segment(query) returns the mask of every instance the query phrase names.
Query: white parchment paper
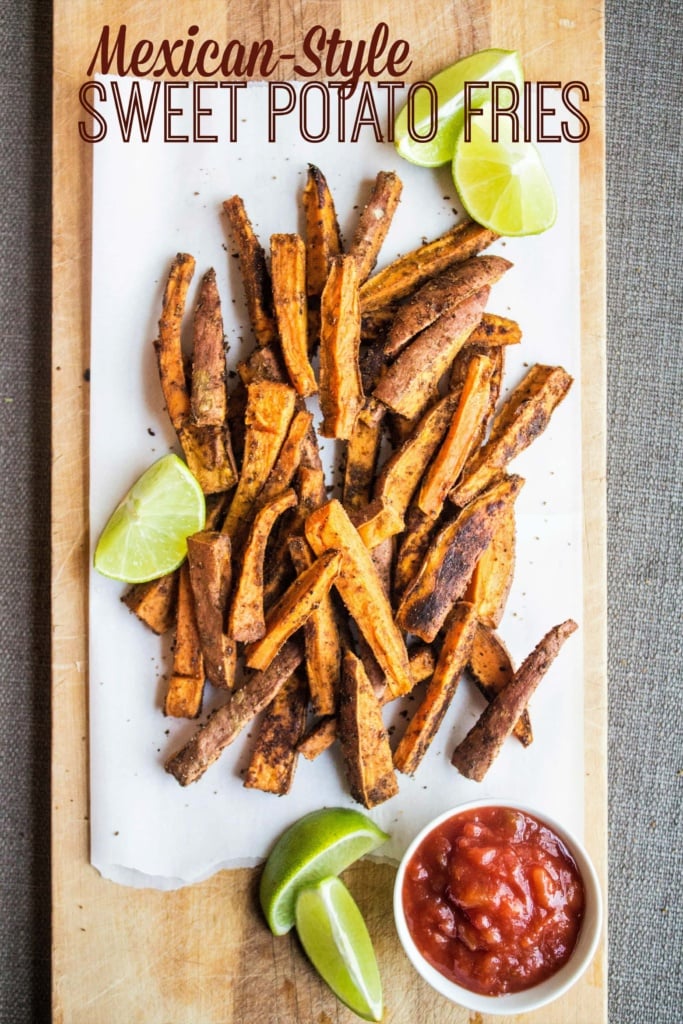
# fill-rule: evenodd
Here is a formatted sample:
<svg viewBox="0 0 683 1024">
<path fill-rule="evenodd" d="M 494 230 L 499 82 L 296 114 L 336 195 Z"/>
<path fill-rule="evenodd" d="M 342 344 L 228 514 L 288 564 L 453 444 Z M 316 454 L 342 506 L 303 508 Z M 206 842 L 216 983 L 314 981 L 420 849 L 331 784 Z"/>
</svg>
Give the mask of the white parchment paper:
<svg viewBox="0 0 683 1024">
<path fill-rule="evenodd" d="M 300 199 L 308 161 L 322 168 L 334 195 L 342 232 L 349 239 L 377 171 L 395 169 L 404 181 L 403 197 L 377 266 L 450 228 L 460 213 L 448 167 L 432 172 L 398 159 L 392 144 L 377 142 L 371 129 L 364 129 L 356 142 L 302 143 L 297 116 L 279 119 L 276 144 L 266 142 L 266 87 L 254 84 L 240 94 L 238 141 L 231 144 L 222 129 L 217 143 L 167 143 L 157 124 L 145 143 L 134 129 L 127 143 L 113 129 L 94 148 L 90 462 L 91 541 L 92 547 L 116 503 L 146 466 L 177 445 L 164 408 L 152 347 L 168 265 L 179 250 L 194 254 L 198 264 L 187 310 L 191 310 L 202 274 L 214 265 L 222 300 L 231 367 L 253 348 L 234 251 L 221 210 L 222 200 L 238 192 L 266 249 L 270 233 L 302 230 Z M 292 793 L 282 798 L 243 788 L 241 778 L 250 752 L 251 729 L 195 784 L 183 790 L 162 766 L 190 735 L 197 724 L 166 719 L 162 712 L 165 675 L 170 666 L 168 642 L 149 633 L 118 600 L 125 588 L 92 572 L 90 583 L 90 720 L 91 860 L 103 875 L 125 884 L 166 889 L 197 881 L 224 867 L 249 866 L 261 861 L 280 832 L 303 813 L 325 805 L 352 806 L 336 748 L 312 763 L 300 759 Z M 557 224 L 542 236 L 499 242 L 493 249 L 514 262 L 514 268 L 493 288 L 488 310 L 518 319 L 524 332 L 523 343 L 508 352 L 505 382 L 507 392 L 534 362 L 561 363 L 577 380 L 543 436 L 512 465 L 527 481 L 517 504 L 518 537 L 516 577 L 500 632 L 518 664 L 551 626 L 572 615 L 582 627 L 582 568 L 578 185 L 578 146 L 558 144 L 541 147 L 560 202 Z M 380 853 L 397 860 L 413 836 L 431 817 L 465 800 L 480 796 L 517 799 L 559 818 L 580 835 L 583 831 L 583 660 L 581 630 L 570 639 L 531 702 L 534 744 L 526 751 L 512 738 L 481 785 L 463 779 L 450 764 L 450 751 L 479 715 L 483 699 L 463 680 L 437 738 L 414 779 L 399 775 L 400 794 L 369 814 L 392 836 Z M 403 728 L 400 709 L 387 710 L 387 722 Z M 324 455 L 332 475 L 333 443 L 324 441 Z M 214 125 L 221 128 L 219 104 L 215 102 Z M 99 108 L 111 116 L 111 95 Z M 124 97 L 131 82 L 118 81 Z M 208 693 L 207 711 L 217 699 Z M 151 83 L 141 82 L 143 98 Z"/>
</svg>

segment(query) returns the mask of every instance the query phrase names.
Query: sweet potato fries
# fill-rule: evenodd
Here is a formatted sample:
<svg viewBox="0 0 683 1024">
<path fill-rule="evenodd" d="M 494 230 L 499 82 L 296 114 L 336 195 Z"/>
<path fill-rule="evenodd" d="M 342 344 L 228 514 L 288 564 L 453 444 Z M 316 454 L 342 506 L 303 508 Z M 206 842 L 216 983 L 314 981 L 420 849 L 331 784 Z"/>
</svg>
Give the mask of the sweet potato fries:
<svg viewBox="0 0 683 1024">
<path fill-rule="evenodd" d="M 240 732 L 257 720 L 244 785 L 280 795 L 291 789 L 299 753 L 312 760 L 338 739 L 352 797 L 371 808 L 396 794 L 401 774 L 414 774 L 427 754 L 465 673 L 491 703 L 452 756 L 454 765 L 470 778 L 482 779 L 510 731 L 527 747 L 533 737 L 526 703 L 563 642 L 576 626 L 571 620 L 551 630 L 517 672 L 498 633 L 515 568 L 515 501 L 525 481 L 507 471 L 508 463 L 543 431 L 573 382 L 563 367 L 533 366 L 497 412 L 506 348 L 522 340 L 517 323 L 485 309 L 498 281 L 513 265 L 498 255 L 480 255 L 497 237 L 468 220 L 372 274 L 401 198 L 402 184 L 393 171 L 378 174 L 345 251 L 331 190 L 321 171 L 310 164 L 302 196 L 302 234 L 272 234 L 267 257 L 238 195 L 222 204 L 243 281 L 246 310 L 257 347 L 239 363 L 237 384 L 228 393 L 220 303 L 213 270 L 204 275 L 194 317 L 192 365 L 187 371 L 180 340 L 194 258 L 182 253 L 171 264 L 156 344 L 161 385 L 172 425 L 205 493 L 217 495 L 210 525 L 190 540 L 188 564 L 167 579 L 132 591 L 125 603 L 156 632 L 175 629 L 174 660 L 165 707 L 168 715 L 199 716 L 206 681 L 224 691 L 224 702 L 167 761 L 166 768 L 183 786 L 198 780 Z M 396 743 L 384 725 L 383 708 L 409 694 L 413 715 Z M 333 439 L 344 480 L 337 498 L 323 471 L 317 436 Z M 318 394 L 322 421 L 305 401 Z"/>
</svg>

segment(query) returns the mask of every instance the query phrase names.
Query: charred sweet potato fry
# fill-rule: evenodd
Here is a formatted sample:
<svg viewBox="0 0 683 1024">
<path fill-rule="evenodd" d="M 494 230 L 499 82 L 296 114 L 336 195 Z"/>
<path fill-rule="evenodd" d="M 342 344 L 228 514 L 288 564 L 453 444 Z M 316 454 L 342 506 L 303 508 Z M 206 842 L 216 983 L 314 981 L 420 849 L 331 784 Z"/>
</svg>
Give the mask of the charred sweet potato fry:
<svg viewBox="0 0 683 1024">
<path fill-rule="evenodd" d="M 247 642 L 258 640 L 265 635 L 266 630 L 263 589 L 264 585 L 264 562 L 268 540 L 276 520 L 282 513 L 296 504 L 296 493 L 289 488 L 263 506 L 255 515 L 248 538 L 241 554 L 238 580 L 235 588 L 229 616 L 229 633 L 236 640 Z"/>
<path fill-rule="evenodd" d="M 319 720 L 299 743 L 299 752 L 308 760 L 314 760 L 325 750 L 332 746 L 338 734 L 338 715 L 327 715 Z M 415 685 L 427 679 L 432 675 L 435 665 L 434 655 L 428 645 L 419 645 L 409 656 L 410 669 Z M 382 677 L 382 685 L 376 686 L 370 681 L 382 707 L 393 699 L 391 692 L 385 684 Z M 370 677 L 364 661 L 361 657 L 366 673 Z"/>
<path fill-rule="evenodd" d="M 232 537 L 234 547 L 238 548 L 246 533 L 254 513 L 256 500 L 271 472 L 287 434 L 295 408 L 296 396 L 294 390 L 287 385 L 266 381 L 260 381 L 248 385 L 248 398 L 245 416 L 246 430 L 243 464 L 247 469 L 241 475 L 222 529 Z"/>
<path fill-rule="evenodd" d="M 203 531 L 188 538 L 188 566 L 194 601 L 198 634 L 202 653 L 205 677 L 215 686 L 231 688 L 234 683 L 236 664 L 236 642 L 226 630 L 228 605 L 232 581 L 231 564 L 231 547 L 229 535 L 214 531 Z"/>
<path fill-rule="evenodd" d="M 451 312 L 442 316 L 433 324 L 418 335 L 383 372 L 373 395 L 399 415 L 410 418 L 421 410 L 425 391 L 433 391 L 435 386 L 450 366 L 471 332 L 478 322 L 488 299 L 489 289 L 484 287 L 467 298 Z"/>
<path fill-rule="evenodd" d="M 358 510 L 364 507 L 369 501 L 377 463 L 382 434 L 382 421 L 386 408 L 372 398 L 366 400 L 356 419 L 347 447 L 343 491 L 343 504 L 349 510 Z"/>
<path fill-rule="evenodd" d="M 510 655 L 501 639 L 490 627 L 478 622 L 467 668 L 476 686 L 489 702 L 511 681 L 514 675 L 514 669 Z M 524 709 L 513 727 L 513 733 L 525 747 L 530 745 L 533 739 L 532 729 L 528 709 Z"/>
<path fill-rule="evenodd" d="M 298 576 L 282 597 L 266 614 L 266 632 L 263 638 L 247 647 L 246 662 L 248 667 L 262 670 L 266 669 L 282 646 L 297 630 L 303 626 L 314 609 L 319 607 L 321 600 L 327 595 L 341 568 L 343 558 L 339 552 L 329 550 L 322 553 L 310 567 Z"/>
<path fill-rule="evenodd" d="M 272 291 L 264 250 L 255 234 L 242 200 L 239 196 L 233 196 L 223 203 L 223 208 L 229 222 L 233 239 L 237 248 L 248 313 L 254 334 L 259 345 L 268 345 L 277 340 L 277 332 L 273 314 Z"/>
<path fill-rule="evenodd" d="M 466 298 L 484 287 L 494 285 L 513 264 L 499 256 L 478 256 L 449 268 L 441 274 L 428 281 L 400 305 L 392 321 L 385 345 L 385 356 L 395 357 L 413 337 L 436 321 L 441 316 L 451 312 Z"/>
<path fill-rule="evenodd" d="M 489 441 L 472 459 L 466 468 L 463 479 L 450 493 L 451 500 L 458 506 L 465 506 L 493 479 L 503 471 L 509 462 L 546 429 L 554 410 L 566 395 L 573 381 L 570 375 L 562 368 L 537 364 L 531 369 L 518 387 L 514 390 L 493 422 Z"/>
<path fill-rule="evenodd" d="M 458 686 L 460 678 L 470 655 L 477 623 L 475 611 L 472 605 L 462 603 L 457 605 L 450 619 L 437 663 L 423 699 L 411 720 L 394 753 L 394 765 L 401 772 L 411 775 L 415 773 L 435 737 Z"/>
<path fill-rule="evenodd" d="M 306 183 L 302 196 L 305 219 L 306 249 L 306 285 L 309 298 L 319 300 L 327 278 L 331 260 L 342 253 L 342 241 L 333 199 L 325 177 L 317 166 L 309 163 Z"/>
<path fill-rule="evenodd" d="M 446 433 L 450 421 L 458 405 L 458 396 L 449 394 L 437 403 L 420 421 L 410 436 L 384 465 L 376 481 L 373 501 L 364 509 L 357 521 L 357 529 L 368 546 L 372 546 L 386 537 L 402 530 L 404 516 L 429 462 Z"/>
<path fill-rule="evenodd" d="M 490 541 L 509 505 L 514 502 L 524 482 L 519 476 L 510 476 L 493 485 L 460 513 L 456 519 L 443 527 L 431 543 L 422 566 L 416 578 L 403 595 L 396 617 L 397 624 L 407 632 L 413 633 L 429 643 L 434 639 L 454 604 L 464 593 L 477 560 Z"/>
<path fill-rule="evenodd" d="M 550 630 L 526 659 L 511 681 L 487 706 L 478 720 L 466 736 L 454 750 L 451 761 L 461 774 L 476 781 L 482 781 L 522 712 L 567 638 L 579 627 L 570 619 Z"/>
<path fill-rule="evenodd" d="M 307 302 L 306 293 L 306 254 L 304 242 L 298 234 L 273 234 L 271 238 L 271 271 L 274 307 L 282 352 L 290 380 L 298 394 L 305 397 L 317 392 L 317 383 L 308 356 Z"/>
<path fill-rule="evenodd" d="M 146 625 L 154 632 L 160 635 L 171 629 L 175 622 L 179 571 L 175 571 L 152 581 L 133 585 L 121 598 L 124 604 Z"/>
<path fill-rule="evenodd" d="M 363 394 L 358 361 L 360 338 L 360 312 L 358 300 L 358 284 L 356 264 L 351 256 L 333 258 L 321 300 L 320 354 L 320 406 L 324 418 L 319 432 L 325 437 L 350 438 L 356 418 L 362 406 Z"/>
<path fill-rule="evenodd" d="M 489 544 L 477 561 L 464 598 L 476 606 L 478 621 L 494 629 L 500 624 L 513 580 L 515 561 L 515 541 L 516 527 L 514 506 L 511 506 L 504 515 Z"/>
<path fill-rule="evenodd" d="M 341 570 L 335 581 L 335 586 L 348 610 L 368 642 L 386 675 L 393 694 L 397 696 L 410 690 L 413 686 L 404 640 L 393 619 L 391 607 L 369 552 L 342 506 L 337 500 L 333 500 L 310 514 L 306 522 L 306 537 L 316 555 L 321 556 L 325 551 L 336 550 L 340 552 L 342 561 Z"/>
<path fill-rule="evenodd" d="M 246 725 L 272 701 L 280 689 L 303 660 L 303 647 L 294 641 L 288 641 L 266 671 L 252 674 L 240 688 L 231 691 L 225 704 L 217 709 L 182 748 L 167 761 L 165 768 L 183 787 L 198 780 L 212 763 L 218 759 L 223 751 L 237 736 Z"/>
<path fill-rule="evenodd" d="M 304 626 L 306 669 L 312 707 L 317 714 L 324 715 L 333 714 L 336 708 L 341 660 L 341 645 L 337 617 L 332 595 L 328 593 L 322 598 L 318 607 L 312 611 Z M 314 557 L 304 537 L 290 537 L 289 550 L 296 573 L 300 575 L 313 565 Z"/>
<path fill-rule="evenodd" d="M 244 786 L 283 796 L 291 789 L 298 756 L 297 746 L 305 729 L 308 692 L 305 676 L 295 671 L 278 692 L 264 714 L 244 780 Z"/>
<path fill-rule="evenodd" d="M 176 717 L 196 718 L 201 710 L 205 678 L 202 654 L 188 564 L 184 562 L 179 573 L 177 611 L 172 673 L 170 677 L 165 699 L 164 712 L 167 716 Z"/>
<path fill-rule="evenodd" d="M 480 425 L 490 406 L 490 384 L 494 368 L 494 359 L 485 355 L 480 355 L 471 360 L 463 386 L 460 392 L 458 404 L 445 437 L 428 468 L 417 495 L 417 505 L 423 513 L 434 520 L 439 515 L 449 493 L 459 476 L 478 436 Z"/>
<path fill-rule="evenodd" d="M 462 262 L 476 255 L 495 241 L 498 235 L 470 220 L 456 225 L 442 236 L 395 260 L 382 270 L 370 278 L 362 285 L 360 294 L 361 310 L 364 315 L 369 311 L 388 306 L 412 292 L 427 280 L 456 263 Z"/>
<path fill-rule="evenodd" d="M 390 226 L 401 196 L 402 183 L 395 172 L 386 172 L 380 171 L 377 176 L 367 203 L 362 212 L 348 252 L 356 262 L 359 283 L 362 284 L 369 276 L 374 268 L 380 250 Z"/>
<path fill-rule="evenodd" d="M 198 426 L 222 426 L 225 422 L 227 414 L 226 371 L 223 325 L 220 300 L 216 282 L 215 271 L 212 267 L 204 275 L 194 316 L 193 337 L 191 402 L 192 422 Z"/>
<path fill-rule="evenodd" d="M 231 489 L 237 481 L 237 470 L 228 427 L 209 426 L 196 426 L 189 421 L 179 432 L 178 436 L 189 468 L 200 484 L 205 494 L 219 494 Z"/>
<path fill-rule="evenodd" d="M 162 391 L 171 423 L 177 432 L 190 420 L 190 398 L 181 345 L 181 330 L 188 289 L 194 273 L 195 261 L 191 255 L 179 253 L 173 262 L 169 274 L 162 303 L 162 312 L 159 324 L 159 334 L 154 344 L 158 365 Z"/>
<path fill-rule="evenodd" d="M 517 344 L 521 342 L 522 334 L 519 324 L 513 320 L 494 314 L 485 312 L 480 322 L 469 337 L 467 344 L 483 345 L 489 347 L 497 347 Z"/>
<path fill-rule="evenodd" d="M 352 797 L 369 809 L 396 795 L 398 788 L 387 734 L 383 724 L 380 705 L 359 658 L 349 651 L 344 655 L 339 710 L 339 735 L 350 790 Z"/>
</svg>

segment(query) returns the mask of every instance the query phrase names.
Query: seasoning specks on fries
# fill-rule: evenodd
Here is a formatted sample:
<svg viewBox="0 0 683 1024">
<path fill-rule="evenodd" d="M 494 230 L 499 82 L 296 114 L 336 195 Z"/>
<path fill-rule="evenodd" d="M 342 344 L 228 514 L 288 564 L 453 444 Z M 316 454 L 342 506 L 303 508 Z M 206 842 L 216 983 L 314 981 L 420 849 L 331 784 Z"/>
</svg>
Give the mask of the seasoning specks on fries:
<svg viewBox="0 0 683 1024">
<path fill-rule="evenodd" d="M 237 255 L 255 348 L 239 365 L 236 383 L 228 389 L 220 300 L 213 269 L 205 271 L 192 323 L 193 357 L 188 370 L 180 347 L 194 258 L 180 253 L 171 264 L 155 346 L 164 399 L 188 464 L 211 500 L 208 527 L 188 541 L 189 560 L 170 577 L 134 587 L 123 600 L 155 632 L 175 631 L 173 666 L 164 708 L 168 715 L 199 717 L 206 684 L 223 691 L 224 701 L 165 766 L 182 786 L 198 780 L 236 736 L 258 719 L 244 785 L 282 796 L 293 784 L 298 754 L 312 760 L 339 739 L 351 796 L 370 808 L 398 792 L 400 773 L 414 774 L 427 754 L 463 675 L 471 677 L 490 703 L 467 737 L 448 756 L 468 778 L 482 779 L 511 731 L 525 747 L 533 740 L 527 701 L 575 624 L 570 620 L 551 629 L 516 673 L 498 633 L 516 563 L 514 503 L 525 481 L 508 471 L 508 463 L 543 431 L 573 382 L 562 366 L 533 366 L 496 413 L 507 346 L 522 342 L 519 324 L 487 309 L 496 283 L 513 265 L 497 255 L 480 255 L 498 236 L 468 220 L 372 273 L 401 197 L 402 183 L 393 171 L 377 174 L 347 250 L 343 244 L 332 194 L 322 172 L 310 164 L 301 198 L 303 234 L 272 234 L 269 259 L 238 195 L 222 204 Z M 393 749 L 382 719 L 382 708 L 410 693 L 415 713 Z M 331 439 L 343 461 L 341 497 L 330 496 L 318 448 L 318 436 Z M 305 399 L 317 393 L 323 418 L 317 425 Z"/>
</svg>

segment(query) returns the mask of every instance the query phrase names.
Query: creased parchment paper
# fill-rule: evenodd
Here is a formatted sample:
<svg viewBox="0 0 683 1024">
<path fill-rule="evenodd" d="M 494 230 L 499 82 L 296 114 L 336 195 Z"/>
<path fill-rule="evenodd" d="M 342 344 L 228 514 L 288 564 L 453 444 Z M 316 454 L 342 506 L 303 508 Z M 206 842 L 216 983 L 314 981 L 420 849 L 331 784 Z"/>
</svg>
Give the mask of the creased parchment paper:
<svg viewBox="0 0 683 1024">
<path fill-rule="evenodd" d="M 117 502 L 147 465 L 177 446 L 164 409 L 152 347 L 168 265 L 179 250 L 193 254 L 198 262 L 187 311 L 192 311 L 199 279 L 211 265 L 217 270 L 231 367 L 254 346 L 245 312 L 237 262 L 221 209 L 222 200 L 238 192 L 266 249 L 271 233 L 302 230 L 300 197 L 309 161 L 323 169 L 333 193 L 343 233 L 349 239 L 377 171 L 395 169 L 404 182 L 403 197 L 377 266 L 447 230 L 461 213 L 448 167 L 435 172 L 407 164 L 365 127 L 356 143 L 322 142 L 302 143 L 296 117 L 279 118 L 277 144 L 266 142 L 266 87 L 256 84 L 241 92 L 238 142 L 165 144 L 156 129 L 144 144 L 135 130 L 127 143 L 113 129 L 94 148 L 90 458 L 91 548 Z M 250 728 L 197 783 L 184 789 L 163 769 L 164 760 L 190 736 L 197 724 L 167 719 L 161 713 L 170 642 L 148 632 L 119 600 L 125 588 L 92 572 L 90 583 L 90 754 L 92 863 L 105 876 L 127 885 L 173 888 L 205 878 L 220 868 L 256 865 L 283 829 L 306 811 L 326 805 L 351 805 L 337 748 L 310 763 L 300 758 L 292 792 L 281 798 L 242 788 L 242 777 L 255 731 Z M 551 626 L 572 615 L 583 627 L 579 297 L 578 146 L 558 144 L 541 147 L 560 202 L 557 224 L 542 236 L 499 242 L 493 249 L 514 262 L 514 268 L 493 288 L 488 310 L 518 319 L 524 332 L 523 343 L 508 352 L 505 382 L 508 391 L 534 362 L 561 363 L 577 380 L 546 432 L 512 466 L 527 482 L 517 502 L 517 571 L 500 632 L 518 664 Z M 534 744 L 526 751 L 512 738 L 481 785 L 463 779 L 449 763 L 453 746 L 468 731 L 484 704 L 467 680 L 463 680 L 438 736 L 414 779 L 399 774 L 400 794 L 370 814 L 392 837 L 379 853 L 397 860 L 414 834 L 435 814 L 474 797 L 511 798 L 556 817 L 583 834 L 583 681 L 581 628 L 568 642 L 531 702 Z M 332 441 L 322 442 L 330 483 L 337 463 Z M 407 704 L 386 712 L 400 736 Z M 207 692 L 206 709 L 221 699 Z M 216 91 L 215 124 L 221 119 Z M 119 81 L 123 97 L 131 82 Z M 143 98 L 151 83 L 141 82 Z"/>
</svg>

